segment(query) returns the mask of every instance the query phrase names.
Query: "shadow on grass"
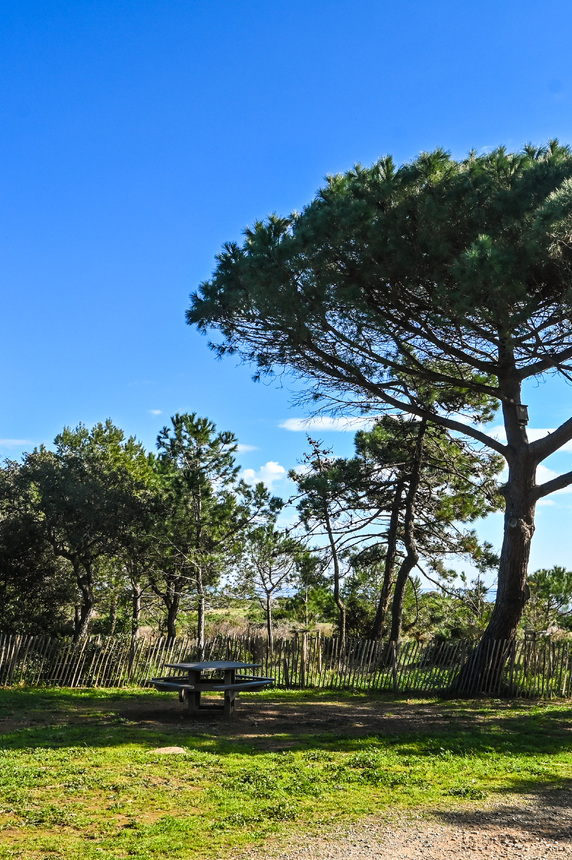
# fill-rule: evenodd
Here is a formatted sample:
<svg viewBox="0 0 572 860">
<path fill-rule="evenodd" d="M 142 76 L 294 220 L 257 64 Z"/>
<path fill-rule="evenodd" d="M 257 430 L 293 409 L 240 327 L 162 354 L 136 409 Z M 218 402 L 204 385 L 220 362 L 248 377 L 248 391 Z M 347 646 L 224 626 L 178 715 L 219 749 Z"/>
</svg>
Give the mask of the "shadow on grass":
<svg viewBox="0 0 572 860">
<path fill-rule="evenodd" d="M 251 753 L 290 750 L 334 749 L 348 752 L 362 748 L 366 743 L 399 746 L 405 754 L 450 755 L 524 754 L 551 756 L 571 749 L 570 707 L 566 705 L 481 700 L 448 702 L 359 695 L 336 692 L 276 692 L 242 699 L 232 720 L 207 711 L 197 719 L 189 719 L 175 696 L 145 689 L 102 690 L 36 689 L 0 689 L 0 746 L 6 749 L 38 747 L 57 748 L 87 744 L 96 748 L 132 744 L 147 747 L 175 745 L 221 753 L 242 750 Z"/>
</svg>

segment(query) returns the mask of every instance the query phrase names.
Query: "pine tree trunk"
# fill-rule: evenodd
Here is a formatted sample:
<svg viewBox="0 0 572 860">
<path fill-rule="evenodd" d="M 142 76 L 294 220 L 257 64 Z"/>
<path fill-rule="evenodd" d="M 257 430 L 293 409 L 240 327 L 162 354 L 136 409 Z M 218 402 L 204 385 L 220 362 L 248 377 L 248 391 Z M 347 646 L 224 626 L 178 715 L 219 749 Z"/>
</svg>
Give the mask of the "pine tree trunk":
<svg viewBox="0 0 572 860">
<path fill-rule="evenodd" d="M 531 542 L 534 531 L 535 506 L 519 498 L 518 486 L 524 481 L 529 484 L 534 481 L 534 466 L 525 467 L 520 463 L 518 468 L 511 469 L 512 474 L 505 489 L 506 505 L 504 521 L 504 535 L 499 568 L 497 595 L 491 619 L 479 644 L 463 668 L 454 686 L 455 693 L 470 694 L 485 692 L 502 692 L 502 676 L 510 645 L 515 637 L 530 593 L 526 580 Z M 501 640 L 507 644 L 493 650 L 490 643 Z"/>
<path fill-rule="evenodd" d="M 419 557 L 415 537 L 415 503 L 421 477 L 424 440 L 427 428 L 427 420 L 422 420 L 419 425 L 414 455 L 405 502 L 404 527 L 403 539 L 406 550 L 406 555 L 400 567 L 396 581 L 393 598 L 391 615 L 392 615 L 389 641 L 397 643 L 401 636 L 404 594 L 408 578 L 418 561 Z"/>
<path fill-rule="evenodd" d="M 196 575 L 197 595 L 197 639 L 198 659 L 202 661 L 205 645 L 205 611 L 206 605 L 203 581 L 202 572 L 198 571 Z"/>
<path fill-rule="evenodd" d="M 177 629 L 176 625 L 178 614 L 178 601 L 172 601 L 167 607 L 166 628 L 168 638 L 176 638 L 177 634 Z"/>
<path fill-rule="evenodd" d="M 118 610 L 117 598 L 114 597 L 110 607 L 109 620 L 109 632 L 112 636 L 115 632 L 117 624 Z"/>
<path fill-rule="evenodd" d="M 268 645 L 269 653 L 272 654 L 274 644 L 273 640 L 272 617 L 272 607 L 271 598 L 270 594 L 266 594 L 266 619 L 267 625 Z"/>
<path fill-rule="evenodd" d="M 139 632 L 140 620 L 142 604 L 142 590 L 139 583 L 132 583 L 131 617 L 131 639 L 134 640 L 138 638 Z"/>
<path fill-rule="evenodd" d="M 378 639 L 382 637 L 390 599 L 393 575 L 396 559 L 398 530 L 403 488 L 403 481 L 399 481 L 396 486 L 387 535 L 387 545 L 384 569 L 384 577 L 377 608 L 376 614 L 371 631 L 371 639 Z"/>
<path fill-rule="evenodd" d="M 166 626 L 167 636 L 170 638 L 176 638 L 177 634 L 177 627 L 176 627 L 180 605 L 180 587 L 178 581 L 170 581 L 167 586 L 165 593 L 161 595 L 167 609 Z"/>
<path fill-rule="evenodd" d="M 499 567 L 497 595 L 491 619 L 479 644 L 462 669 L 453 687 L 454 691 L 461 694 L 472 694 L 482 692 L 501 692 L 503 670 L 530 594 L 526 580 L 532 538 L 534 533 L 536 470 L 537 465 L 530 455 L 525 425 L 519 421 L 517 408 L 520 403 L 520 382 L 509 381 L 505 386 L 511 395 L 513 401 L 503 404 L 503 412 L 509 450 L 509 474 L 507 482 L 501 491 L 505 499 L 504 534 Z M 492 643 L 502 641 L 507 644 L 503 647 L 492 648 Z"/>
<path fill-rule="evenodd" d="M 346 607 L 341 595 L 341 570 L 339 556 L 336 542 L 331 523 L 330 515 L 326 505 L 324 508 L 324 520 L 331 550 L 334 575 L 334 587 L 333 592 L 334 600 L 338 609 L 339 621 L 339 627 L 341 647 L 341 652 L 345 650 L 346 634 Z"/>
</svg>

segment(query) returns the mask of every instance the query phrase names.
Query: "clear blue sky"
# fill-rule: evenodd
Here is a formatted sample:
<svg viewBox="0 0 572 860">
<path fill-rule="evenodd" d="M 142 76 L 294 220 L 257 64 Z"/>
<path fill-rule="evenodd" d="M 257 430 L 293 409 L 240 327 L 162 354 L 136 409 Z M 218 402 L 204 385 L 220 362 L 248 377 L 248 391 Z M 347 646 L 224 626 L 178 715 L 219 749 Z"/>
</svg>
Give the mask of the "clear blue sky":
<svg viewBox="0 0 572 860">
<path fill-rule="evenodd" d="M 152 448 L 158 431 L 176 411 L 194 411 L 239 436 L 243 468 L 280 475 L 302 456 L 305 433 L 280 427 L 288 419 L 301 418 L 287 391 L 250 382 L 251 369 L 214 361 L 204 339 L 183 323 L 189 293 L 210 274 L 222 242 L 240 238 L 243 227 L 273 211 L 286 214 L 308 202 L 327 175 L 391 152 L 399 163 L 440 145 L 458 157 L 504 144 L 511 149 L 557 137 L 572 144 L 572 7 L 565 1 L 489 0 L 476 4 L 449 0 L 402 0 L 400 4 L 374 0 L 292 0 L 282 3 L 265 0 L 0 0 L 1 207 L 0 212 L 0 347 L 2 351 L 0 456 L 16 458 L 39 443 L 49 443 L 64 426 L 110 419 Z M 561 493 L 540 508 L 531 567 L 572 563 L 565 536 L 570 528 L 570 494 Z M 530 392 L 531 428 L 551 428 L 572 413 L 571 388 L 545 386 Z M 351 451 L 352 432 L 312 431 L 342 455 Z M 494 517 L 481 533 L 499 544 L 500 517 Z M 561 453 L 548 464 L 555 471 L 572 468 L 570 453 Z M 287 493 L 287 481 L 278 479 L 273 489 Z"/>
</svg>

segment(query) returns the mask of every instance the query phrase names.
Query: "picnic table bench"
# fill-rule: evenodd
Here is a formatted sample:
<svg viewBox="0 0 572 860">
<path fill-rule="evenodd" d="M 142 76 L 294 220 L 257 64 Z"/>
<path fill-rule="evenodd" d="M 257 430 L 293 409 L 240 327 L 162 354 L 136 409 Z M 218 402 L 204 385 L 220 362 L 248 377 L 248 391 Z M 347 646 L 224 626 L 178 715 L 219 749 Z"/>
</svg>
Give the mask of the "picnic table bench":
<svg viewBox="0 0 572 860">
<path fill-rule="evenodd" d="M 261 690 L 274 684 L 274 679 L 252 675 L 236 674 L 245 670 L 260 668 L 260 664 L 253 664 L 230 661 L 208 661 L 202 662 L 167 664 L 167 668 L 176 669 L 187 674 L 151 679 L 149 683 L 162 691 L 178 691 L 180 701 L 187 703 L 188 713 L 194 715 L 205 709 L 220 709 L 224 711 L 224 717 L 230 717 L 234 712 L 235 704 L 240 692 Z M 201 695 L 206 692 L 224 692 L 223 704 L 201 703 Z"/>
</svg>

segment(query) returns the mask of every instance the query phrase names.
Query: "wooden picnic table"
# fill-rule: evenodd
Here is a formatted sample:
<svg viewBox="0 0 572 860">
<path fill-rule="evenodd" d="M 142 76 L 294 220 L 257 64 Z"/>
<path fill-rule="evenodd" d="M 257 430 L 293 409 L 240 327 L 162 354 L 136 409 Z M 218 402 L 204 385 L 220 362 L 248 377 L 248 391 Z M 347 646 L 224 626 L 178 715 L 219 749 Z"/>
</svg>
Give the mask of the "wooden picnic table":
<svg viewBox="0 0 572 860">
<path fill-rule="evenodd" d="M 202 662 L 185 662 L 173 664 L 167 664 L 167 668 L 175 669 L 186 674 L 153 679 L 149 682 L 158 689 L 164 691 L 178 691 L 180 701 L 186 702 L 189 714 L 194 715 L 204 709 L 223 709 L 225 717 L 230 717 L 234 712 L 236 700 L 241 692 L 259 690 L 274 684 L 274 679 L 251 675 L 243 675 L 244 671 L 260 668 L 260 664 L 247 663 L 231 661 L 204 661 Z M 222 705 L 201 703 L 201 694 L 207 692 L 224 692 L 224 699 Z"/>
</svg>

